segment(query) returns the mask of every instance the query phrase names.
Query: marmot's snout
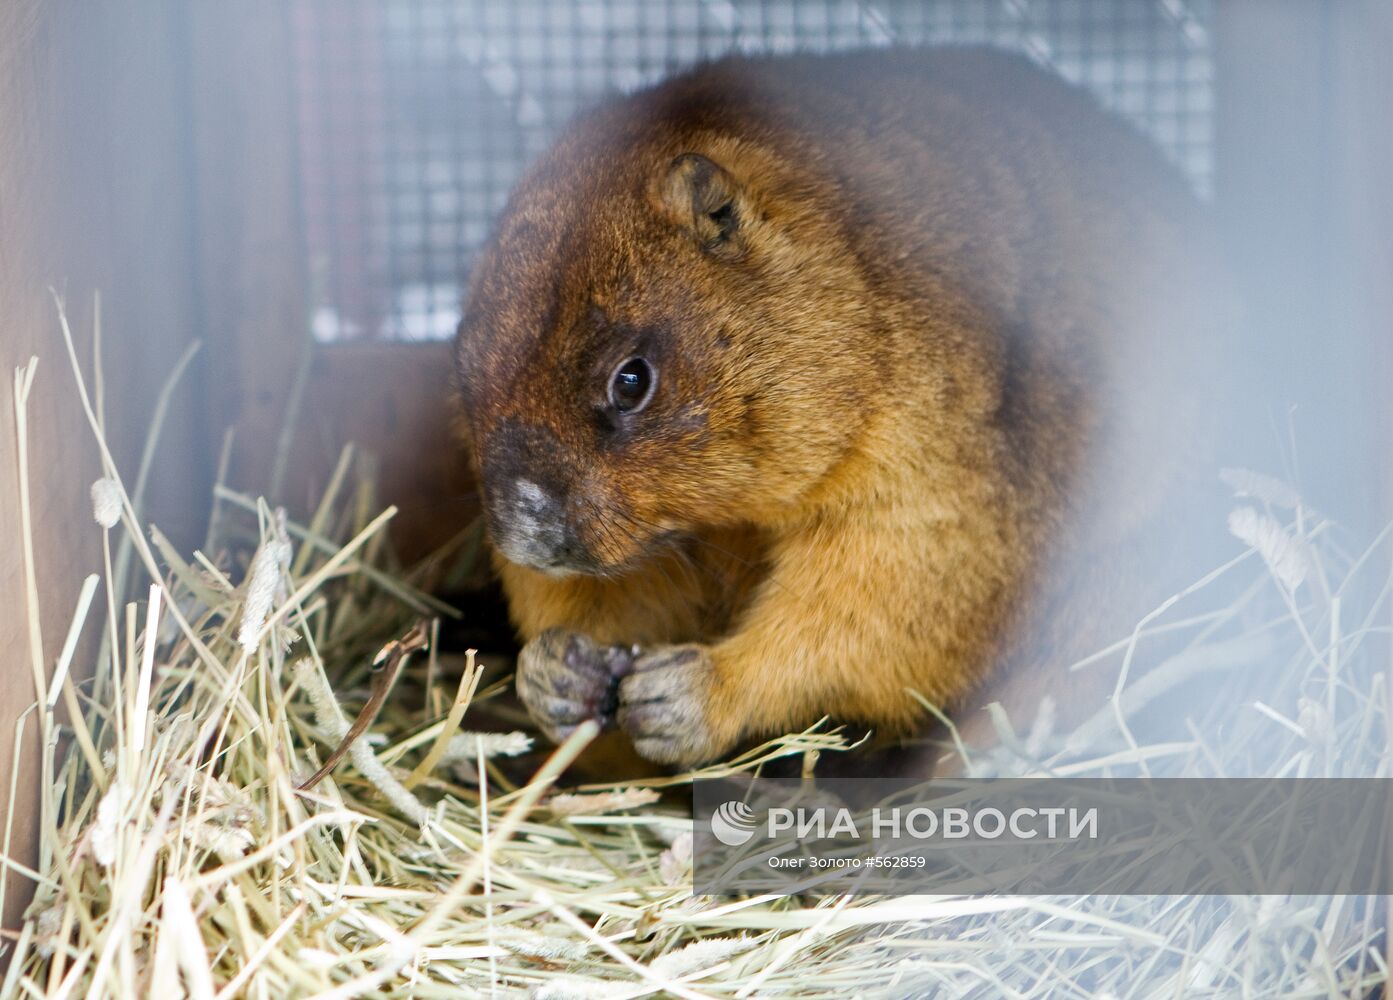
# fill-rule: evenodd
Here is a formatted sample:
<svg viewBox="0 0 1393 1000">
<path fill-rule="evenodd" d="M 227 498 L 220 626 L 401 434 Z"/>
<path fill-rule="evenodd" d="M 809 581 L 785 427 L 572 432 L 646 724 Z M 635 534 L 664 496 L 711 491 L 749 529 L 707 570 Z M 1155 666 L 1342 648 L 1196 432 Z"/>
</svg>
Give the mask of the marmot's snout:
<svg viewBox="0 0 1393 1000">
<path fill-rule="evenodd" d="M 547 429 L 514 424 L 502 426 L 490 439 L 482 469 L 488 531 L 496 547 L 509 560 L 556 576 L 595 570 L 595 559 L 580 538 L 572 513 L 571 490 L 554 471 L 560 467 L 560 444 Z"/>
</svg>

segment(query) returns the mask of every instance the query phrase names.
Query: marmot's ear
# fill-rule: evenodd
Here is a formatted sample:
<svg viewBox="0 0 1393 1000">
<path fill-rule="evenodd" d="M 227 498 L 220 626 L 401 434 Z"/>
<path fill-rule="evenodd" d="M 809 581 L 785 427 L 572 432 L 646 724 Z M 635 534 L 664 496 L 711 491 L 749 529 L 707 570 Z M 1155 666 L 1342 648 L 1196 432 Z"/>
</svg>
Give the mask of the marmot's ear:
<svg viewBox="0 0 1393 1000">
<path fill-rule="evenodd" d="M 742 218 L 745 206 L 740 185 L 728 171 L 704 156 L 694 153 L 684 153 L 673 160 L 659 186 L 659 197 L 670 217 L 693 232 L 705 250 L 719 256 L 731 258 L 739 256 L 744 250 L 742 227 L 746 220 Z"/>
</svg>

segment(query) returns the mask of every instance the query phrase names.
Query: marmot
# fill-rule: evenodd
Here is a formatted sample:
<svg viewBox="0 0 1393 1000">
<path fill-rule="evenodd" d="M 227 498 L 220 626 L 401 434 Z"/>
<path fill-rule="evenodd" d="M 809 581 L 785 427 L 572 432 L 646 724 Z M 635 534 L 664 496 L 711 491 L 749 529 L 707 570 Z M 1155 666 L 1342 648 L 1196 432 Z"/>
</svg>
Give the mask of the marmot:
<svg viewBox="0 0 1393 1000">
<path fill-rule="evenodd" d="M 651 761 L 691 764 L 725 752 L 746 738 L 790 730 L 829 715 L 892 729 L 915 725 L 922 708 L 909 689 L 940 705 L 957 705 L 1002 662 L 1041 657 L 1065 593 L 1085 614 L 1116 592 L 1047 583 L 1049 563 L 1066 550 L 1073 563 L 1116 560 L 1181 479 L 1201 409 L 1190 365 L 1214 330 L 1201 304 L 1208 267 L 1199 200 L 1156 148 L 1082 92 L 1019 56 L 987 49 L 933 49 L 724 59 L 585 114 L 520 181 L 473 276 L 455 350 L 464 437 L 481 485 L 488 531 L 522 648 L 518 693 L 545 733 L 559 740 L 586 717 L 616 723 Z"/>
</svg>

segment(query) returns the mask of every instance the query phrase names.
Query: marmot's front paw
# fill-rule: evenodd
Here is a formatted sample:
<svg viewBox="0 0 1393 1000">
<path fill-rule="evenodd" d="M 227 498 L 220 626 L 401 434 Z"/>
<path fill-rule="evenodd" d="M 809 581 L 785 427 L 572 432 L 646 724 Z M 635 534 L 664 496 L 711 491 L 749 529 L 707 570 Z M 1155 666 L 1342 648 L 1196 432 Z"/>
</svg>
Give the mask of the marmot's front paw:
<svg viewBox="0 0 1393 1000">
<path fill-rule="evenodd" d="M 525 645 L 519 654 L 516 683 L 519 696 L 540 729 L 551 740 L 560 743 L 583 721 L 594 718 L 605 727 L 612 725 L 618 701 L 619 679 L 632 668 L 637 647 L 600 646 L 583 634 L 555 627 L 541 633 Z"/>
<path fill-rule="evenodd" d="M 694 644 L 659 648 L 636 657 L 630 673 L 619 682 L 618 722 L 643 757 L 661 763 L 691 765 L 710 759 L 727 748 L 728 741 L 720 738 L 712 724 L 711 709 L 715 672 L 708 649 Z"/>
</svg>

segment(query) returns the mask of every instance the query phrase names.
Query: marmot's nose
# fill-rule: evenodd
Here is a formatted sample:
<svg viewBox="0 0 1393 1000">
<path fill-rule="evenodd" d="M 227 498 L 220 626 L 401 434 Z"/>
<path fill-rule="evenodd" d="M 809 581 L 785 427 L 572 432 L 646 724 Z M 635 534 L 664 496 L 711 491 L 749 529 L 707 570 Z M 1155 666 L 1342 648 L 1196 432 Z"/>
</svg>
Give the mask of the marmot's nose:
<svg viewBox="0 0 1393 1000">
<path fill-rule="evenodd" d="M 548 474 L 548 467 L 557 465 L 559 446 L 553 437 L 543 429 L 515 425 L 501 428 L 491 445 L 484 467 L 488 526 L 494 543 L 508 560 L 548 572 L 563 573 L 584 570 L 588 557 L 567 516 L 566 494 L 557 476 Z"/>
<path fill-rule="evenodd" d="M 490 510 L 490 526 L 496 543 L 505 556 L 512 561 L 542 569 L 550 568 L 565 553 L 567 534 L 563 504 L 553 495 L 531 480 L 517 478 L 502 485 Z"/>
</svg>

